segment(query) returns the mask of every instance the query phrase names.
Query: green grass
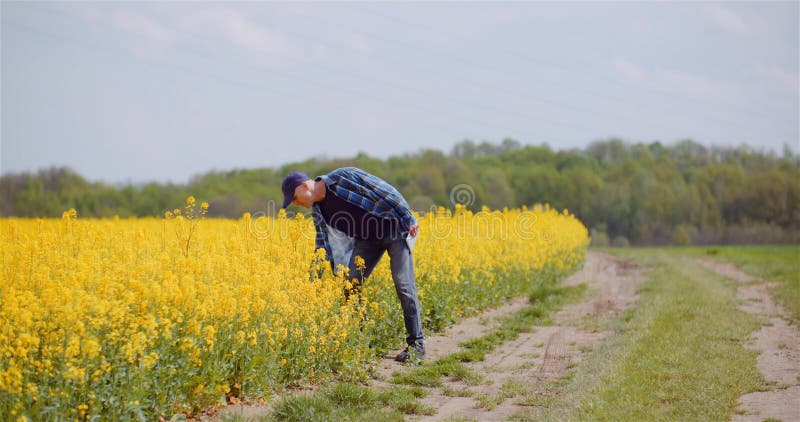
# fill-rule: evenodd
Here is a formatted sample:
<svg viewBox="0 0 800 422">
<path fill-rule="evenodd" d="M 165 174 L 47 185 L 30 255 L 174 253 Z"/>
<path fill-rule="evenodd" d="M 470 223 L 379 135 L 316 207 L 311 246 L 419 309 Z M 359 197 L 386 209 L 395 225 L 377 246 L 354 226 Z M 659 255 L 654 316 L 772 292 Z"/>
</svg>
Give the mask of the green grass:
<svg viewBox="0 0 800 422">
<path fill-rule="evenodd" d="M 800 323 L 800 245 L 785 245 L 783 246 L 726 246 L 679 248 L 676 252 L 698 257 L 726 261 L 734 264 L 744 272 L 770 280 L 779 283 L 771 292 L 773 297 L 777 299 L 790 314 L 795 323 Z"/>
<path fill-rule="evenodd" d="M 756 353 L 742 347 L 749 333 L 758 327 L 758 319 L 737 309 L 734 283 L 695 264 L 692 259 L 664 249 L 641 248 L 612 250 L 615 254 L 641 262 L 648 268 L 647 279 L 640 287 L 639 305 L 627 311 L 618 321 L 618 334 L 597 346 L 586 362 L 574 370 L 568 383 L 560 388 L 559 394 L 528 397 L 527 405 L 544 404 L 548 407 L 540 419 L 599 420 L 728 420 L 737 408 L 737 398 L 746 393 L 758 390 L 765 382 L 755 366 Z"/>
<path fill-rule="evenodd" d="M 503 383 L 497 394 L 493 395 L 485 394 L 476 397 L 479 406 L 488 410 L 491 410 L 508 398 L 513 398 L 522 395 L 530 394 L 532 388 L 530 384 L 519 380 L 511 379 Z"/>
<path fill-rule="evenodd" d="M 490 409 L 509 397 L 515 397 L 515 403 L 533 407 L 510 417 L 517 420 L 728 420 L 737 410 L 737 398 L 745 394 L 769 388 L 755 366 L 756 353 L 742 347 L 750 333 L 759 327 L 760 319 L 739 310 L 735 294 L 737 283 L 694 263 L 694 258 L 705 257 L 733 262 L 744 271 L 779 282 L 774 292 L 796 318 L 800 301 L 798 293 L 796 247 L 701 247 L 695 248 L 637 248 L 613 249 L 609 252 L 643 263 L 647 278 L 639 287 L 640 302 L 614 320 L 602 324 L 617 333 L 593 348 L 585 360 L 560 379 L 537 385 L 509 382 L 496 394 L 475 397 L 478 406 Z M 515 338 L 535 324 L 549 324 L 548 315 L 555 309 L 583 294 L 584 286 L 576 288 L 541 288 L 531 296 L 531 305 L 501 321 L 498 327 L 481 337 L 464 343 L 458 352 L 393 375 L 392 383 L 412 386 L 378 390 L 354 384 L 345 384 L 324 388 L 312 395 L 285 399 L 278 404 L 273 419 L 286 420 L 401 420 L 407 415 L 432 415 L 436 411 L 418 401 L 428 392 L 422 387 L 440 387 L 446 396 L 466 396 L 471 394 L 468 389 L 455 389 L 444 384 L 444 378 L 473 385 L 484 381 L 465 364 L 479 361 L 504 342 Z"/>
<path fill-rule="evenodd" d="M 573 379 L 574 371 L 570 371 L 561 378 L 545 381 L 531 389 L 526 390 L 522 396 L 514 402 L 522 406 L 538 406 L 544 408 L 550 407 L 555 399 L 569 382 Z"/>
<path fill-rule="evenodd" d="M 739 310 L 735 294 L 737 283 L 695 264 L 694 259 L 702 256 L 734 262 L 747 272 L 780 282 L 779 292 L 797 293 L 793 248 L 774 248 L 643 248 L 611 249 L 612 253 L 640 262 L 646 270 L 646 280 L 639 286 L 640 302 L 615 319 L 602 323 L 617 333 L 594 347 L 581 364 L 570 370 L 564 378 L 536 385 L 508 381 L 497 394 L 475 396 L 478 407 L 492 409 L 507 398 L 515 397 L 515 403 L 533 407 L 510 417 L 514 420 L 728 420 L 738 410 L 737 398 L 745 394 L 769 388 L 755 366 L 756 353 L 742 347 L 750 333 L 759 327 L 760 319 Z M 401 420 L 407 415 L 432 415 L 437 411 L 418 401 L 428 391 L 423 387 L 440 387 L 446 396 L 464 396 L 471 394 L 468 389 L 455 389 L 444 384 L 445 379 L 471 384 L 484 382 L 481 377 L 469 369 L 467 363 L 480 361 L 502 343 L 515 338 L 535 324 L 543 325 L 549 322 L 548 315 L 555 309 L 583 294 L 584 286 L 576 288 L 541 288 L 532 295 L 532 304 L 500 322 L 499 326 L 483 336 L 464 343 L 458 352 L 393 375 L 392 383 L 412 386 L 378 390 L 352 384 L 324 388 L 313 395 L 285 399 L 277 405 L 274 420 Z"/>
<path fill-rule="evenodd" d="M 448 386 L 444 386 L 441 390 L 443 395 L 450 397 L 471 397 L 475 394 L 473 391 L 466 388 L 456 388 Z"/>
<path fill-rule="evenodd" d="M 486 354 L 505 341 L 516 338 L 518 334 L 529 330 L 532 325 L 549 323 L 548 313 L 568 301 L 577 299 L 585 290 L 585 286 L 563 288 L 550 286 L 536 288 L 530 296 L 531 304 L 510 317 L 504 318 L 497 327 L 482 337 L 463 343 L 462 350 L 426 364 L 393 374 L 392 383 L 411 385 L 411 387 L 396 386 L 390 389 L 376 389 L 352 383 L 339 383 L 324 387 L 313 393 L 283 398 L 276 403 L 273 412 L 267 420 L 290 421 L 317 421 L 340 420 L 345 421 L 378 420 L 386 421 L 403 420 L 404 415 L 433 415 L 437 410 L 418 401 L 428 394 L 424 387 L 443 387 L 443 377 L 469 385 L 475 385 L 483 382 L 483 378 L 468 368 L 464 363 L 484 360 Z M 502 386 L 497 396 L 478 398 L 479 403 L 488 408 L 494 407 L 499 400 L 524 394 L 527 387 L 518 382 L 508 382 Z M 443 393 L 455 396 L 469 396 L 473 393 L 465 389 L 454 389 L 444 386 Z"/>
<path fill-rule="evenodd" d="M 363 421 L 370 420 L 393 421 L 404 421 L 404 415 L 433 415 L 437 411 L 433 408 L 422 404 L 419 400 L 427 395 L 427 391 L 418 387 L 401 387 L 389 389 L 376 389 L 361 385 L 348 383 L 338 383 L 322 388 L 314 393 L 284 398 L 277 402 L 270 417 L 263 420 L 274 421 Z"/>
</svg>

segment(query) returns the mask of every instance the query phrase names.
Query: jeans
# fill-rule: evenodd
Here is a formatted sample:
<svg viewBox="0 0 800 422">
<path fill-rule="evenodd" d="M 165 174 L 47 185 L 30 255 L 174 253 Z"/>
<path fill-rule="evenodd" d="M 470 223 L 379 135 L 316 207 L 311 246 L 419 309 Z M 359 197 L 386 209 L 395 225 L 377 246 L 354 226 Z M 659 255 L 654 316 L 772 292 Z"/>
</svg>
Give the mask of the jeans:
<svg viewBox="0 0 800 422">
<path fill-rule="evenodd" d="M 392 277 L 398 298 L 402 308 L 405 327 L 408 335 L 406 341 L 409 346 L 423 341 L 419 303 L 415 281 L 413 256 L 405 240 L 400 237 L 386 240 L 371 241 L 356 239 L 353 251 L 349 261 L 349 270 L 350 278 L 354 280 L 354 289 L 358 290 L 363 282 L 372 272 L 386 250 L 389 254 Z M 363 257 L 365 264 L 364 273 L 355 266 L 355 256 Z"/>
</svg>

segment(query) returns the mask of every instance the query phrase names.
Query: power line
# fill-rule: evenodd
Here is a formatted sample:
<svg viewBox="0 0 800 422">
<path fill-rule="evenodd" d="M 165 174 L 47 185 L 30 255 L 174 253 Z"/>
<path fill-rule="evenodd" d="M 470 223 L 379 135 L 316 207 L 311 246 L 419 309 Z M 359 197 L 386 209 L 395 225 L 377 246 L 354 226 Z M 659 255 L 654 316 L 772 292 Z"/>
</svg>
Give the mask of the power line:
<svg viewBox="0 0 800 422">
<path fill-rule="evenodd" d="M 375 96 L 362 90 L 352 89 L 338 85 L 332 86 L 324 81 L 306 78 L 262 65 L 255 66 L 251 64 L 237 63 L 241 66 L 251 68 L 291 81 L 318 86 L 324 89 L 375 102 L 384 103 L 395 106 L 399 105 L 415 111 L 422 111 L 448 117 L 466 118 L 468 122 L 477 123 L 486 127 L 498 129 L 498 125 L 470 116 L 448 112 L 444 112 L 440 109 L 432 108 L 418 102 L 411 104 L 404 101 Z M 553 124 L 575 130 L 594 131 L 586 127 L 578 124 L 544 118 L 516 110 L 509 110 L 489 105 L 475 103 L 467 100 L 439 95 L 441 99 L 460 106 L 491 111 L 504 115 L 514 115 L 527 118 L 537 122 Z M 431 93 L 390 81 L 383 81 L 371 75 L 366 75 L 314 63 L 311 67 L 325 70 L 329 73 L 336 73 L 362 82 L 367 81 L 382 86 L 392 86 L 404 92 L 416 92 L 423 95 L 427 95 Z M 503 92 L 515 99 L 531 100 L 548 104 L 546 100 L 539 99 L 529 96 L 519 97 L 519 92 L 512 92 L 480 82 L 467 81 L 476 85 L 481 85 L 497 91 Z M 213 56 L 209 56 L 205 51 L 190 48 L 182 47 L 184 53 L 189 53 L 206 62 L 217 63 Z M 288 92 L 266 87 L 262 84 L 254 84 L 261 88 L 280 95 L 291 97 L 303 96 L 298 91 Z M 255 85 L 240 78 L 235 79 L 225 78 L 218 75 L 210 75 L 211 77 L 240 85 Z M 325 45 L 333 45 L 328 42 L 284 30 L 291 35 Z M 310 61 L 282 54 L 283 58 L 308 67 Z M 549 104 L 593 114 L 598 111 L 562 104 Z M 503 128 L 509 137 L 519 133 L 519 130 L 510 130 Z M 392 58 L 390 62 L 406 65 L 409 64 Z M 182 70 L 199 74 L 196 69 L 184 69 Z M 532 138 L 541 140 L 541 136 L 532 136 Z M 452 130 L 449 126 L 439 126 L 446 127 L 447 132 Z M 76 18 L 73 14 L 65 14 Z M 371 37 L 375 34 L 366 33 Z M 461 76 L 449 74 L 447 76 Z"/>
<path fill-rule="evenodd" d="M 305 83 L 363 98 L 392 105 L 402 105 L 416 111 L 423 111 L 446 116 L 454 116 L 453 112 L 443 114 L 442 110 L 432 108 L 419 104 L 410 104 L 400 101 L 375 96 L 363 91 L 336 86 L 332 87 L 315 79 L 303 78 L 297 75 L 279 71 L 262 65 L 256 66 L 239 63 L 245 67 L 254 67 L 260 72 L 267 72 L 273 75 L 292 81 Z M 105 51 L 118 53 L 118 49 L 95 42 L 88 44 L 73 37 L 69 37 L 74 44 L 80 44 L 85 47 L 98 48 Z M 66 39 L 62 34 L 53 34 L 52 32 L 30 27 L 15 22 L 11 24 L 22 27 L 32 33 L 41 35 L 49 33 L 54 38 L 58 38 L 62 41 Z M 184 48 L 182 50 L 189 53 L 200 59 L 210 63 L 217 63 L 213 58 L 209 58 L 206 53 L 196 49 Z M 246 83 L 241 79 L 234 79 L 226 78 L 206 72 L 205 74 L 216 79 L 243 85 L 254 85 L 251 81 Z M 499 128 L 496 124 L 477 119 L 471 116 L 461 115 L 466 120 L 489 127 Z M 255 85 L 280 95 L 296 97 L 296 92 L 289 93 L 265 87 L 259 83 Z M 196 69 L 177 66 L 169 66 L 161 64 L 162 67 L 169 67 L 191 73 L 200 74 Z M 387 84 L 365 75 L 348 75 L 358 79 L 371 79 L 382 85 Z M 414 90 L 394 83 L 387 83 L 405 90 Z M 504 129 L 509 132 L 507 136 L 512 136 L 521 131 Z M 483 107 L 491 110 L 492 107 L 472 104 L 473 107 Z M 515 112 L 501 109 L 502 113 L 514 114 Z M 342 73 L 347 73 L 337 69 L 328 67 L 330 69 Z M 449 99 L 462 105 L 463 101 Z M 541 138 L 541 136 L 530 136 L 534 138 Z M 574 124 L 567 127 L 574 128 Z M 556 139 L 550 138 L 551 141 Z"/>
<path fill-rule="evenodd" d="M 501 45 L 492 45 L 491 47 L 494 51 L 498 51 L 517 58 L 523 57 L 527 62 L 536 63 L 552 68 L 567 70 L 571 70 L 557 63 L 543 61 L 530 55 L 526 50 L 514 50 L 506 48 Z M 396 15 L 388 16 L 372 9 L 360 8 L 357 13 L 365 14 L 379 17 L 386 21 L 391 21 L 402 24 L 404 26 L 415 27 L 436 34 L 443 35 L 442 32 L 428 26 L 402 19 Z M 649 91 L 661 94 L 666 94 L 673 97 L 681 97 L 694 102 L 697 98 L 682 96 L 677 92 L 657 87 L 641 87 L 640 90 Z M 592 73 L 591 77 L 622 87 L 626 87 L 626 84 L 617 79 L 607 77 L 599 73 Z M 749 115 L 757 115 L 762 117 L 771 118 L 772 116 L 763 112 L 761 109 L 741 109 Z M 577 89 L 573 85 L 568 88 L 577 92 L 582 92 L 597 97 L 597 94 L 590 91 Z M 584 60 L 581 62 L 579 56 L 577 61 L 585 67 L 595 66 L 595 64 Z M 729 125 L 733 122 L 718 115 L 715 117 L 721 122 L 724 120 L 725 125 Z M 602 98 L 613 98 L 615 97 L 602 94 Z M 677 112 L 675 108 L 668 110 L 671 112 Z M 423 46 L 426 50 L 435 51 Z"/>
</svg>

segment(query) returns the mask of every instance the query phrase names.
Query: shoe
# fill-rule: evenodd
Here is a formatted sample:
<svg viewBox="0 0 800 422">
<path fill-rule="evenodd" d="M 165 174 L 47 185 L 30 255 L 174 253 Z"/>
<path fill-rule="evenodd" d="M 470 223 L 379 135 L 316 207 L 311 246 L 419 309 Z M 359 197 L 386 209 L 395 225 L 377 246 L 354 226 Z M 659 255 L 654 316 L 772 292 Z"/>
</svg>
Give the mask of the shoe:
<svg viewBox="0 0 800 422">
<path fill-rule="evenodd" d="M 425 348 L 424 343 L 418 342 L 412 346 L 408 346 L 395 357 L 395 360 L 399 362 L 420 361 L 425 358 Z"/>
</svg>

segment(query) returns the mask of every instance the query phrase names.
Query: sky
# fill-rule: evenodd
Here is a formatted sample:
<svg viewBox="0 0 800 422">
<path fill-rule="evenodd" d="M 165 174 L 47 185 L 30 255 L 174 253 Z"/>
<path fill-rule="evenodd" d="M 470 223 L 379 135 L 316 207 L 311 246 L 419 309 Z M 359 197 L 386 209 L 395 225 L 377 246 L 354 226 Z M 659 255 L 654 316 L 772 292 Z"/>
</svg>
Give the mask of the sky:
<svg viewBox="0 0 800 422">
<path fill-rule="evenodd" d="M 314 157 L 350 157 L 362 152 L 380 158 L 432 148 L 446 152 L 463 139 L 498 143 L 507 138 L 555 149 L 583 148 L 593 141 L 615 137 L 630 142 L 672 143 L 689 138 L 709 147 L 748 145 L 762 151 L 800 150 L 800 2 L 399 2 L 1 2 L 0 7 L 0 173 L 31 172 L 51 166 L 68 166 L 90 180 L 113 183 L 184 182 L 209 170 L 273 167 Z"/>
</svg>

